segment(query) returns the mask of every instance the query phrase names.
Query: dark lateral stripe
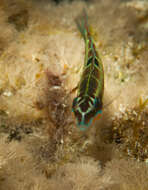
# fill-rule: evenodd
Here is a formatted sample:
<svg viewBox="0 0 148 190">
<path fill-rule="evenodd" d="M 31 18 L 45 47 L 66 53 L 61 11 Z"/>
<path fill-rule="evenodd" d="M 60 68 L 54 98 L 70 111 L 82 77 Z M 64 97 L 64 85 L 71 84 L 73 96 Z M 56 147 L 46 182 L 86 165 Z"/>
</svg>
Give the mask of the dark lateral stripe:
<svg viewBox="0 0 148 190">
<path fill-rule="evenodd" d="M 80 84 L 80 93 L 84 94 L 87 87 L 88 79 L 87 81 L 88 78 L 87 77 L 83 79 Z"/>
<path fill-rule="evenodd" d="M 94 94 L 98 86 L 98 82 L 95 78 L 91 77 L 89 81 L 88 90 L 87 88 L 87 93 L 89 93 L 89 95 Z"/>
<path fill-rule="evenodd" d="M 87 75 L 85 75 L 85 76 L 81 82 L 80 85 L 81 87 L 82 82 L 85 81 L 89 84 L 90 80 L 93 79 L 97 81 L 98 82 L 99 81 L 98 77 L 100 76 L 96 76 L 91 74 L 92 75 L 89 74 Z"/>
<path fill-rule="evenodd" d="M 92 74 L 93 74 L 97 76 L 99 72 L 99 68 L 92 65 L 89 65 L 85 67 L 84 68 L 82 76 L 84 77 L 89 74 L 89 75 Z M 92 63 L 93 65 L 93 62 Z"/>
<path fill-rule="evenodd" d="M 84 78 L 89 75 L 91 71 L 91 67 L 89 66 L 87 67 L 85 67 L 83 71 L 82 76 Z"/>
<path fill-rule="evenodd" d="M 99 69 L 95 67 L 93 67 L 91 74 L 93 76 L 97 78 L 99 77 Z"/>
<path fill-rule="evenodd" d="M 99 67 L 99 64 L 97 58 L 95 58 L 94 63 L 95 65 Z"/>
<path fill-rule="evenodd" d="M 90 89 L 91 87 L 91 89 L 90 93 L 93 94 L 96 92 L 96 89 L 94 89 L 98 87 L 99 80 L 98 79 L 99 76 L 94 76 L 96 75 L 90 74 L 92 75 L 88 74 L 87 75 L 86 74 L 84 78 L 83 76 L 83 79 L 80 84 L 80 93 L 85 93 L 86 94 Z M 92 91 L 93 89 L 94 91 L 95 92 Z M 96 74 L 98 75 L 98 73 Z"/>
<path fill-rule="evenodd" d="M 87 47 L 89 48 L 88 51 L 88 58 L 94 56 L 94 51 L 91 47 Z"/>
<path fill-rule="evenodd" d="M 98 79 L 100 75 L 100 72 L 99 69 L 97 69 L 96 67 L 93 67 L 92 69 L 89 70 L 89 72 L 86 72 L 84 71 L 84 73 L 83 73 L 83 81 L 84 79 L 89 80 L 92 77 L 92 78 L 95 78 L 98 81 Z M 88 70 L 87 70 L 88 71 Z M 89 79 L 88 78 L 89 78 Z M 89 81 L 88 82 L 89 82 Z"/>
<path fill-rule="evenodd" d="M 91 64 L 93 61 L 93 57 L 90 57 L 88 61 L 87 62 L 87 66 Z"/>
</svg>

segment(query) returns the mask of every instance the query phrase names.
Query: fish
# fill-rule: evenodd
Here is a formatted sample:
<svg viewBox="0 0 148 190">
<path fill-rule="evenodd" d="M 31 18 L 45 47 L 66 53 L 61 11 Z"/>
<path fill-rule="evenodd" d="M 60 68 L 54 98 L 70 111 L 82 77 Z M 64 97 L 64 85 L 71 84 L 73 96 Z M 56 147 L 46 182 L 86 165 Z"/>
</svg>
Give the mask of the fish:
<svg viewBox="0 0 148 190">
<path fill-rule="evenodd" d="M 94 118 L 101 116 L 102 112 L 103 104 L 103 100 L 102 102 L 104 91 L 104 74 L 103 65 L 100 56 L 96 47 L 95 42 L 93 35 L 91 31 L 91 27 L 88 24 L 88 16 L 85 10 L 83 13 L 80 17 L 76 17 L 75 21 L 80 32 L 84 40 L 85 44 L 85 56 L 83 69 L 78 86 L 77 95 L 73 100 L 72 108 L 72 112 L 73 112 L 77 122 L 76 123 L 77 127 L 81 130 L 86 130 L 91 125 Z"/>
</svg>

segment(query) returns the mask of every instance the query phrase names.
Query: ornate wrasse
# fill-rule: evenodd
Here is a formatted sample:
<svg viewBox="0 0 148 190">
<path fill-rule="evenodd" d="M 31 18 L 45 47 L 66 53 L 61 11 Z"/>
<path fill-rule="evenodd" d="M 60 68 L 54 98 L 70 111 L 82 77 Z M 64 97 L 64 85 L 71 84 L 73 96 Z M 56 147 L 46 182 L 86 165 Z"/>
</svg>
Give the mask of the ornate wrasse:
<svg viewBox="0 0 148 190">
<path fill-rule="evenodd" d="M 88 24 L 87 17 L 86 13 L 84 12 L 83 16 L 80 18 L 76 19 L 76 22 L 77 26 L 83 37 L 85 42 L 85 58 L 83 70 L 81 78 L 78 87 L 78 92 L 77 97 L 74 98 L 72 107 L 72 111 L 73 111 L 77 121 L 77 125 L 81 130 L 85 130 L 91 125 L 93 118 L 99 114 L 101 114 L 103 105 L 102 101 L 104 89 L 104 75 L 102 62 L 96 49 L 96 47 L 94 41 L 93 36 L 90 31 L 90 28 Z"/>
</svg>

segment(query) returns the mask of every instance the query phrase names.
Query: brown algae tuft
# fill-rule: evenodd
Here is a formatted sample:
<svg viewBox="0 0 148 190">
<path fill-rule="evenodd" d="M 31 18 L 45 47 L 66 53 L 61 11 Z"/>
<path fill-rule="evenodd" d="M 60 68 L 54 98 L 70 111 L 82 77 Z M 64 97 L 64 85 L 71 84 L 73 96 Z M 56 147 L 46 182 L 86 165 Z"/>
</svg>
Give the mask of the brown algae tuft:
<svg viewBox="0 0 148 190">
<path fill-rule="evenodd" d="M 135 159 L 143 161 L 147 161 L 148 157 L 148 111 L 146 107 L 148 103 L 148 99 L 147 99 L 143 101 L 140 97 L 139 105 L 137 106 L 133 109 L 126 109 L 122 114 L 120 118 L 115 118 L 113 121 L 112 125 L 113 129 L 112 134 L 113 142 L 118 145 L 118 147 L 124 155 Z"/>
</svg>

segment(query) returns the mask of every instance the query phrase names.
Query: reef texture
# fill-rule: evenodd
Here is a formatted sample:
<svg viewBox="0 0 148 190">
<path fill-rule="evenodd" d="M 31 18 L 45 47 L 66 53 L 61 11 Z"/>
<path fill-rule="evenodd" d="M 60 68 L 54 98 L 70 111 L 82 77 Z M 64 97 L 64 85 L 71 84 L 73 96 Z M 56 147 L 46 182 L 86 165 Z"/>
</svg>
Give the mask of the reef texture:
<svg viewBox="0 0 148 190">
<path fill-rule="evenodd" d="M 123 1 L 117 0 L 93 0 L 81 1 L 75 0 L 71 1 L 29 0 L 0 0 L 0 7 L 0 190 L 7 190 L 83 190 L 148 190 L 148 81 L 148 1 L 144 0 Z M 77 127 L 71 109 L 73 99 L 76 95 L 76 90 L 82 71 L 85 52 L 85 44 L 75 24 L 75 19 L 85 8 L 88 13 L 89 22 L 93 30 L 96 43 L 104 66 L 105 88 L 103 103 L 104 107 L 102 115 L 87 131 L 82 132 Z"/>
</svg>

